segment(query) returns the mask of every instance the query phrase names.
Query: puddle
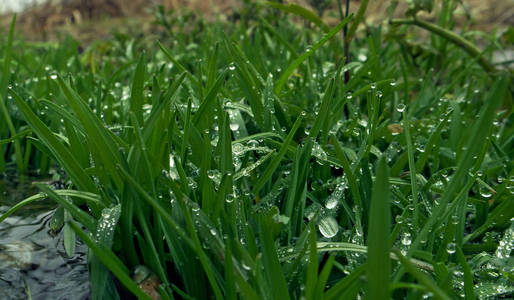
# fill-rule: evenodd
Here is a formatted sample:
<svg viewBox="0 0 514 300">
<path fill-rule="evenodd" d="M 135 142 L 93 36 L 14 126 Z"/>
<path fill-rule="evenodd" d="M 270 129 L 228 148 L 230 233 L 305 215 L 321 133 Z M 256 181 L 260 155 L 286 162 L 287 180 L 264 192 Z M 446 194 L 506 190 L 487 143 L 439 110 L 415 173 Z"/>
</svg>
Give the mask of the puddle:
<svg viewBox="0 0 514 300">
<path fill-rule="evenodd" d="M 0 223 L 0 289 L 1 299 L 89 299 L 89 283 L 87 265 L 87 248 L 81 242 L 77 242 L 76 251 L 73 257 L 67 257 L 62 243 L 62 232 L 53 235 L 49 225 L 56 204 L 47 200 L 38 202 L 24 208 Z M 28 178 L 21 182 L 16 179 L 7 180 L 0 177 L 0 214 L 4 213 L 14 204 L 36 192 L 31 184 L 31 179 Z"/>
</svg>

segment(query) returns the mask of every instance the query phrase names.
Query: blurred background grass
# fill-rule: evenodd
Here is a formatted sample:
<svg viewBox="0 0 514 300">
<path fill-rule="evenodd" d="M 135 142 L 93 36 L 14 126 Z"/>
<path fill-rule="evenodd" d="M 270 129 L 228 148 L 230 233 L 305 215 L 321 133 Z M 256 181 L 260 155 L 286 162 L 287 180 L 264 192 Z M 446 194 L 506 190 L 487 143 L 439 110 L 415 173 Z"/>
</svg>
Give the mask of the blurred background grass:
<svg viewBox="0 0 514 300">
<path fill-rule="evenodd" d="M 163 5 L 166 10 L 172 10 L 177 14 L 192 14 L 210 20 L 218 19 L 231 21 L 237 19 L 240 11 L 257 1 L 250 0 L 109 0 L 4 0 L 0 6 L 0 25 L 6 33 L 14 9 L 18 12 L 18 19 L 17 30 L 25 40 L 34 41 L 55 41 L 66 35 L 70 35 L 85 46 L 94 41 L 107 38 L 114 32 L 137 35 L 150 33 L 158 29 L 152 23 L 152 15 L 157 5 Z M 514 25 L 514 0 L 463 0 L 456 14 L 458 24 L 464 24 L 473 30 L 479 30 L 491 33 L 494 29 L 499 29 L 497 34 L 501 34 Z M 322 15 L 325 21 L 330 24 L 336 24 L 338 19 L 337 0 L 296 0 L 278 2 L 295 2 L 305 6 L 309 6 Z M 366 12 L 366 24 L 378 24 L 386 21 L 388 12 L 391 1 L 371 1 Z M 395 17 L 403 16 L 408 7 L 407 1 L 400 1 L 395 12 Z M 434 19 L 438 12 L 437 7 L 429 14 L 421 14 L 420 17 L 429 21 Z M 355 12 L 361 1 L 355 0 L 350 3 L 350 11 Z"/>
</svg>

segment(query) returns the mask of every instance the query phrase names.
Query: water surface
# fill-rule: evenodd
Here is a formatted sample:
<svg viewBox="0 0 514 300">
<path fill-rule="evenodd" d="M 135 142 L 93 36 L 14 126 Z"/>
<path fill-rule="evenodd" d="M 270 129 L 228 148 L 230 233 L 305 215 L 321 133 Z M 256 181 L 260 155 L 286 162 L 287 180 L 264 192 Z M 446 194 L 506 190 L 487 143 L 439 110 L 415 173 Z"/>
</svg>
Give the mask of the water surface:
<svg viewBox="0 0 514 300">
<path fill-rule="evenodd" d="M 89 299 L 89 289 L 88 272 L 86 262 L 86 254 L 87 248 L 81 243 L 77 242 L 76 252 L 73 257 L 67 257 L 62 243 L 62 232 L 55 233 L 50 229 L 49 224 L 55 210 L 56 205 L 48 200 L 43 200 L 24 208 L 0 223 L 0 299 L 7 299 L 36 299 Z M 33 178 L 0 178 L 0 215 L 8 210 L 11 206 L 36 192 L 32 185 Z"/>
</svg>

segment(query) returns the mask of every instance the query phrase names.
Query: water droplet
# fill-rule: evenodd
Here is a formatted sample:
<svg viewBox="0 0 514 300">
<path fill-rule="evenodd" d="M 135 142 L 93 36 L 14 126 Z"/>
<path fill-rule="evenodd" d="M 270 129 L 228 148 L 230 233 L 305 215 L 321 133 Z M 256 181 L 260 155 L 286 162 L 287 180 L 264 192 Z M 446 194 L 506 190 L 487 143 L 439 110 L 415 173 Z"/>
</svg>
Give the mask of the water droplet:
<svg viewBox="0 0 514 300">
<path fill-rule="evenodd" d="M 321 219 L 318 225 L 318 228 L 320 232 L 323 236 L 327 238 L 331 238 L 335 236 L 338 232 L 339 230 L 339 226 L 337 222 L 334 217 L 330 216 L 328 216 Z"/>
<path fill-rule="evenodd" d="M 411 245 L 412 241 L 411 236 L 411 234 L 407 232 L 402 236 L 401 243 L 406 246 L 407 246 Z"/>
<path fill-rule="evenodd" d="M 229 125 L 231 130 L 234 131 L 238 130 L 239 128 L 239 124 L 237 123 L 232 123 Z"/>
<path fill-rule="evenodd" d="M 232 145 L 232 150 L 235 155 L 238 156 L 243 153 L 244 149 L 244 146 L 240 143 L 236 143 Z"/>
<path fill-rule="evenodd" d="M 235 66 L 234 63 L 231 63 L 228 68 L 229 68 L 230 71 L 234 71 L 235 70 Z"/>
<path fill-rule="evenodd" d="M 453 242 L 449 243 L 448 242 L 446 249 L 447 253 L 452 254 L 456 252 L 456 244 Z"/>
<path fill-rule="evenodd" d="M 480 195 L 485 198 L 490 198 L 492 195 L 492 191 L 486 187 L 480 186 L 479 189 Z"/>
<path fill-rule="evenodd" d="M 332 209 L 336 208 L 338 202 L 337 198 L 334 197 L 330 197 L 325 204 L 325 207 L 328 209 Z"/>
<path fill-rule="evenodd" d="M 405 104 L 401 103 L 397 105 L 396 110 L 401 113 L 405 110 L 406 106 Z"/>
</svg>

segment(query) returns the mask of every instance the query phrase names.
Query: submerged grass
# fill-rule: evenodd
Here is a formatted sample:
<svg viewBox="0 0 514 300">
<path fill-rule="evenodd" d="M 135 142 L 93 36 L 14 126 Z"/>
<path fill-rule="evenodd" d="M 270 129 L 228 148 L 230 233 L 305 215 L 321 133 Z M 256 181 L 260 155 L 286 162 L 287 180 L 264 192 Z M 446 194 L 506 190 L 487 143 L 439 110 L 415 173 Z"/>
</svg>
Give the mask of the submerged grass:
<svg viewBox="0 0 514 300">
<path fill-rule="evenodd" d="M 444 35 L 434 35 L 425 45 L 434 49 L 417 56 L 408 40 L 386 38 L 388 28 L 370 25 L 366 38 L 354 34 L 366 8 L 362 7 L 356 20 L 350 15 L 331 29 L 306 8 L 268 3 L 286 16 L 262 6 L 247 6 L 240 23 L 210 23 L 197 18 L 188 30 L 165 23 L 167 33 L 151 44 L 119 34 L 108 42 L 95 44 L 80 55 L 77 43 L 69 39 L 54 46 L 27 45 L 10 34 L 3 48 L 2 105 L 0 172 L 14 164 L 20 172 L 63 170 L 60 179 L 68 188 L 58 190 L 39 184 L 40 193 L 24 200 L 0 217 L 0 222 L 24 205 L 48 196 L 67 212 L 54 215 L 62 219 L 66 253 L 73 254 L 76 236 L 89 246 L 92 299 L 121 299 L 128 292 L 139 298 L 186 299 L 354 299 L 481 298 L 506 296 L 513 292 L 511 253 L 514 245 L 513 156 L 513 122 L 508 103 L 512 101 L 512 72 L 484 70 L 458 44 L 444 43 Z M 347 23 L 351 29 L 350 62 L 342 64 L 339 32 Z M 286 18 L 288 12 L 306 18 L 318 27 L 300 26 Z M 453 23 L 450 9 L 438 21 L 439 26 Z M 160 18 L 187 21 L 161 12 Z M 480 64 L 489 57 L 487 51 L 480 54 Z"/>
</svg>

